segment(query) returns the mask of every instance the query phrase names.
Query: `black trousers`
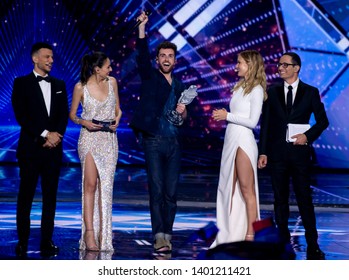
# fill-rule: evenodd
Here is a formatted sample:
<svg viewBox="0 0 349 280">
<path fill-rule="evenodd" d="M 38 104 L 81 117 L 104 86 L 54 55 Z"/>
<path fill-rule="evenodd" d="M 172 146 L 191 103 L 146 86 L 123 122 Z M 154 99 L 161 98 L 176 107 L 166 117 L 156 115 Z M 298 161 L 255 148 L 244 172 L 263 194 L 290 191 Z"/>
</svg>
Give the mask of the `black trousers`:
<svg viewBox="0 0 349 280">
<path fill-rule="evenodd" d="M 53 158 L 49 155 L 40 159 L 19 159 L 20 177 L 20 182 L 17 203 L 17 209 L 16 218 L 18 238 L 20 242 L 27 243 L 30 235 L 30 215 L 32 207 L 32 204 L 39 178 L 41 176 L 42 202 L 41 231 L 41 238 L 42 242 L 52 240 L 56 207 L 56 203 L 58 184 L 60 172 L 61 158 Z"/>
<path fill-rule="evenodd" d="M 316 219 L 312 200 L 311 179 L 311 151 L 309 146 L 295 146 L 289 143 L 286 148 L 285 158 L 284 159 L 271 162 L 271 173 L 272 185 L 274 193 L 274 203 L 275 219 L 281 235 L 281 239 L 285 242 L 290 242 L 290 233 L 288 228 L 289 210 L 289 197 L 291 178 L 292 180 L 292 184 L 300 214 L 305 231 L 305 236 L 308 246 L 309 247 L 316 248 L 318 243 L 317 244 L 318 235 L 316 227 Z"/>
</svg>

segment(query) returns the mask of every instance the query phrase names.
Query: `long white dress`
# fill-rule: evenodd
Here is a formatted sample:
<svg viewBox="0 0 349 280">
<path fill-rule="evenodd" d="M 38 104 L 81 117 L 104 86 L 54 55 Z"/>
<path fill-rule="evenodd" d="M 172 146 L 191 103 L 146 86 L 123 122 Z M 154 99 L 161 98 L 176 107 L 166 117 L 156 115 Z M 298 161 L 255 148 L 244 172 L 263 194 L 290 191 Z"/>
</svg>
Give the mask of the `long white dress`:
<svg viewBox="0 0 349 280">
<path fill-rule="evenodd" d="M 78 143 L 78 152 L 82 168 L 82 182 L 84 182 L 84 178 L 85 160 L 88 153 L 92 155 L 98 171 L 99 177 L 98 185 L 95 197 L 93 221 L 95 240 L 101 251 L 113 251 L 112 238 L 112 206 L 114 178 L 118 156 L 118 143 L 116 133 L 102 132 L 90 132 L 86 129 L 82 127 Z M 108 97 L 103 101 L 97 100 L 90 95 L 86 84 L 83 90 L 83 104 L 82 102 L 83 111 L 81 115 L 82 118 L 88 120 L 96 119 L 101 121 L 106 120 L 115 119 L 115 110 L 116 100 L 111 83 L 109 81 L 109 88 Z M 80 241 L 80 250 L 86 250 L 86 245 L 84 241 L 84 236 L 86 228 L 82 214 L 82 229 Z M 82 213 L 84 213 L 84 192 L 82 187 Z"/>
<path fill-rule="evenodd" d="M 245 202 L 241 193 L 239 182 L 236 183 L 234 194 L 232 194 L 233 188 L 233 181 L 235 165 L 236 153 L 239 147 L 247 154 L 251 162 L 254 174 L 255 190 L 257 201 L 257 207 L 258 219 L 260 219 L 259 198 L 257 172 L 258 149 L 254 135 L 253 130 L 258 123 L 261 113 L 264 93 L 262 87 L 258 84 L 249 94 L 245 95 L 242 87 L 233 93 L 230 103 L 230 111 L 227 116 L 227 123 L 222 154 L 218 187 L 216 211 L 218 232 L 215 240 L 211 247 L 212 248 L 220 244 L 241 241 L 245 240 L 248 225 L 247 220 L 247 212 Z"/>
</svg>

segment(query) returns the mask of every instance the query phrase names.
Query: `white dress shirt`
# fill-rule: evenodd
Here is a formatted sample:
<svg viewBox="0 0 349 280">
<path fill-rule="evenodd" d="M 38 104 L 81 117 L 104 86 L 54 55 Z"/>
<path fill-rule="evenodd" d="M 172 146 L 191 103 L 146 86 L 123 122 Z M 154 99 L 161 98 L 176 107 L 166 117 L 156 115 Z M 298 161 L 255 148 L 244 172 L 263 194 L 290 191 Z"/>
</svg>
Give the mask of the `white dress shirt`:
<svg viewBox="0 0 349 280">
<path fill-rule="evenodd" d="M 284 90 L 285 100 L 285 104 L 287 104 L 287 96 L 288 88 L 291 84 L 292 88 L 292 104 L 293 104 L 297 90 L 299 82 L 299 78 L 297 78 L 297 79 L 294 83 L 290 84 L 288 84 L 285 80 L 284 85 Z"/>
<path fill-rule="evenodd" d="M 39 85 L 41 89 L 44 99 L 48 115 L 49 117 L 50 115 L 51 97 L 51 84 L 47 82 L 44 80 L 43 80 L 39 82 Z M 49 131 L 45 130 L 44 130 L 41 134 L 41 135 L 44 139 Z M 40 75 L 34 71 L 33 71 L 36 77 Z M 46 74 L 45 78 L 47 76 Z"/>
</svg>

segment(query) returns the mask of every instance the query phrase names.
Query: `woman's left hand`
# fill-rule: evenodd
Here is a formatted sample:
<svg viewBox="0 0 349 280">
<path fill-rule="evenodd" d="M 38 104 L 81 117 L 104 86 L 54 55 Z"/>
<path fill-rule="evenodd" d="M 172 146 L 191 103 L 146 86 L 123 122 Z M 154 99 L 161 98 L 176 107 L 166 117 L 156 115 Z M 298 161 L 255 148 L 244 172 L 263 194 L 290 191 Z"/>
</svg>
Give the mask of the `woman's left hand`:
<svg viewBox="0 0 349 280">
<path fill-rule="evenodd" d="M 118 120 L 114 125 L 110 125 L 109 127 L 111 130 L 115 132 L 119 124 Z"/>
</svg>

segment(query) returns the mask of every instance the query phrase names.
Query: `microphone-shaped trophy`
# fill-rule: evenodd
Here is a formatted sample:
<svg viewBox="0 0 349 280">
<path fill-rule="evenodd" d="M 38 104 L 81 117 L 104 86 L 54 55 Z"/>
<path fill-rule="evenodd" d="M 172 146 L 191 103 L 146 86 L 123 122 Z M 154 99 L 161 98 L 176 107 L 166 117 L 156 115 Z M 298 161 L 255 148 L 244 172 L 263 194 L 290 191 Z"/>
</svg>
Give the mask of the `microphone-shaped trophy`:
<svg viewBox="0 0 349 280">
<path fill-rule="evenodd" d="M 183 104 L 186 105 L 190 104 L 198 94 L 197 93 L 197 86 L 193 85 L 190 86 L 190 87 L 182 92 L 180 97 L 177 103 Z M 166 113 L 166 117 L 168 121 L 174 125 L 178 126 L 182 125 L 184 121 L 182 116 L 175 110 L 168 110 Z"/>
</svg>

